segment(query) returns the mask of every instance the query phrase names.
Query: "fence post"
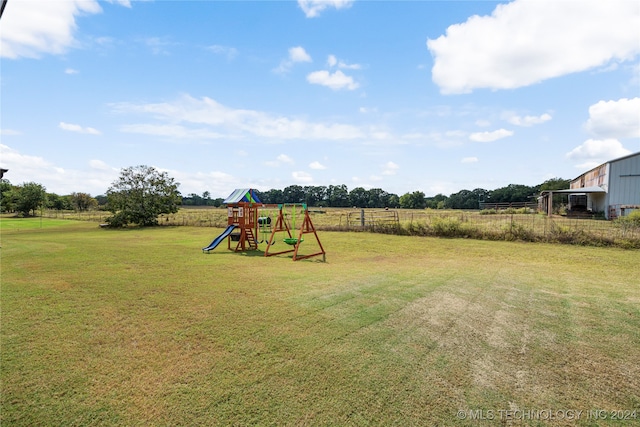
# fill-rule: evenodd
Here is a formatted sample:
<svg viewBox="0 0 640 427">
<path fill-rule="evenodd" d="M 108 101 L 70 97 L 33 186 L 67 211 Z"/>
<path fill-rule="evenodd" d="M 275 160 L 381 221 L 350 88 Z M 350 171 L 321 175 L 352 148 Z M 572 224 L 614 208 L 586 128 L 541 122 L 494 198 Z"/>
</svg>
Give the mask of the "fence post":
<svg viewBox="0 0 640 427">
<path fill-rule="evenodd" d="M 365 213 L 364 209 L 361 209 L 360 214 L 360 222 L 361 228 L 363 228 L 364 230 L 365 224 Z"/>
</svg>

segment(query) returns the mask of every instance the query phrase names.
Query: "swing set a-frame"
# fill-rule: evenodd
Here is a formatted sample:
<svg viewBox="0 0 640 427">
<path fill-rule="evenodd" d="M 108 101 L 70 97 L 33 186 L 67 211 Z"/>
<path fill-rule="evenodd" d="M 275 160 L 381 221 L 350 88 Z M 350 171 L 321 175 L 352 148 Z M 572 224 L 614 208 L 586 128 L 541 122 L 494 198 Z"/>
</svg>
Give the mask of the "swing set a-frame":
<svg viewBox="0 0 640 427">
<path fill-rule="evenodd" d="M 223 203 L 227 204 L 228 227 L 206 247 L 201 250 L 207 253 L 214 249 L 226 238 L 228 242 L 228 249 L 232 251 L 232 242 L 237 242 L 233 251 L 240 252 L 248 250 L 257 250 L 259 243 L 268 242 L 264 253 L 265 257 L 289 253 L 293 253 L 293 261 L 300 260 L 322 255 L 324 262 L 326 258 L 326 254 L 312 221 L 306 204 L 302 203 L 270 204 L 262 204 L 252 189 L 236 189 Z M 307 254 L 298 254 L 305 235 L 313 234 L 318 248 L 318 252 Z M 283 243 L 292 247 L 286 250 L 274 252 L 272 248 L 276 241 L 276 233 L 284 233 Z M 271 216 L 258 216 L 260 210 L 273 209 L 278 209 L 278 215 L 272 227 Z M 296 229 L 296 211 L 303 218 L 300 228 Z M 291 219 L 291 224 L 286 217 L 286 211 L 290 211 Z M 263 240 L 258 241 L 259 232 L 263 234 Z M 297 237 L 293 236 L 292 232 L 297 233 Z"/>
<path fill-rule="evenodd" d="M 265 251 L 265 256 L 273 256 L 293 252 L 293 260 L 295 261 L 312 257 L 322 255 L 324 262 L 326 259 L 326 254 L 310 217 L 308 208 L 306 204 L 278 204 L 278 216 L 272 228 L 271 234 L 267 242 L 267 247 Z M 298 251 L 301 244 L 304 240 L 305 234 L 313 234 L 319 248 L 319 252 L 305 255 L 298 255 Z M 288 237 L 283 238 L 283 242 L 293 247 L 293 249 L 275 252 L 270 252 L 275 241 L 274 239 L 276 232 L 285 232 Z M 304 217 L 298 233 L 297 237 L 293 237 L 291 231 L 295 229 L 295 212 L 299 206 L 302 210 Z M 292 214 L 292 227 L 290 227 L 284 216 L 284 211 L 286 207 L 290 207 Z"/>
</svg>

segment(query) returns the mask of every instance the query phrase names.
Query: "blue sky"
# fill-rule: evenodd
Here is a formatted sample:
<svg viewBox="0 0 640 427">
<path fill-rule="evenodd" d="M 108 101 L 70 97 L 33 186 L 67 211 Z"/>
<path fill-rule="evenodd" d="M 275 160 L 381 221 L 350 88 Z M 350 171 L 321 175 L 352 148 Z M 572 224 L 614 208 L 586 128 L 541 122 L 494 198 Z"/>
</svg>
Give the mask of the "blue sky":
<svg viewBox="0 0 640 427">
<path fill-rule="evenodd" d="M 182 194 L 210 192 L 213 197 L 226 197 L 234 188 L 281 189 L 289 185 L 340 185 L 382 189 L 399 195 L 420 190 L 429 196 L 479 188 L 493 189 L 512 184 L 535 185 L 553 177 L 573 178 L 597 164 L 640 150 L 640 2 L 635 0 L 583 1 L 553 0 L 475 1 L 175 1 L 53 1 L 9 0 L 0 23 L 0 166 L 10 169 L 5 177 L 15 184 L 33 181 L 43 184 L 49 192 L 104 194 L 123 167 L 145 164 L 167 172 L 179 182 Z"/>
</svg>

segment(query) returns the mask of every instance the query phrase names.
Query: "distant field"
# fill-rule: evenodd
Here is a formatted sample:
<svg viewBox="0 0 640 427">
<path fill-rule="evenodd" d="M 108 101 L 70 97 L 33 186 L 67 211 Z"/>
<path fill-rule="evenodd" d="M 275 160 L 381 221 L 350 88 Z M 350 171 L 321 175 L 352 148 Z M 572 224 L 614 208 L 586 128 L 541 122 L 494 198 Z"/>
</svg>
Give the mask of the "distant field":
<svg viewBox="0 0 640 427">
<path fill-rule="evenodd" d="M 312 208 L 308 209 L 315 226 L 320 230 L 333 231 L 362 231 L 361 212 L 364 212 L 365 230 L 398 234 L 478 238 L 488 240 L 507 240 L 538 241 L 600 246 L 613 246 L 640 249 L 640 228 L 621 228 L 613 221 L 593 219 L 580 219 L 557 216 L 550 217 L 540 214 L 525 214 L 503 211 L 490 215 L 481 215 L 479 211 L 415 209 L 392 209 L 387 211 L 379 209 L 337 208 Z M 227 223 L 227 212 L 225 208 L 202 207 L 181 208 L 176 214 L 162 215 L 159 219 L 160 225 L 171 226 L 225 227 Z M 73 219 L 104 222 L 110 213 L 101 211 L 85 212 L 69 212 L 49 211 L 44 215 L 53 219 Z M 260 210 L 260 216 L 277 217 L 277 210 L 271 209 Z M 290 210 L 285 210 L 285 216 L 291 220 L 292 216 Z"/>
<path fill-rule="evenodd" d="M 1 425 L 379 425 L 430 426 L 551 425 L 555 426 L 640 425 L 640 258 L 637 251 L 560 245 L 320 231 L 328 262 L 315 258 L 293 263 L 287 255 L 265 258 L 260 252 L 234 253 L 220 247 L 208 255 L 200 251 L 223 229 L 184 226 L 117 230 L 102 229 L 92 222 L 1 218 L 1 234 Z"/>
</svg>

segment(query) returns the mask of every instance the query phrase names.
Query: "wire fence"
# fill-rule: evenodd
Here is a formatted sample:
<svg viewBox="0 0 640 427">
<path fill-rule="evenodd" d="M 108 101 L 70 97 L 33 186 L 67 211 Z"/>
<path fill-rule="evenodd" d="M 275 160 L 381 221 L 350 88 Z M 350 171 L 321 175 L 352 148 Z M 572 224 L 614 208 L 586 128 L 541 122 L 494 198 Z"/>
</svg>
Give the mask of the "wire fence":
<svg viewBox="0 0 640 427">
<path fill-rule="evenodd" d="M 538 241 L 603 245 L 636 245 L 640 248 L 640 227 L 629 225 L 623 222 L 592 219 L 571 218 L 562 216 L 550 216 L 538 214 L 506 214 L 480 215 L 476 212 L 469 212 L 463 211 L 457 212 L 449 211 L 443 214 L 432 212 L 417 213 L 401 216 L 401 226 L 411 232 L 415 230 L 418 234 L 422 232 L 426 235 L 451 235 L 491 239 Z"/>
<path fill-rule="evenodd" d="M 550 216 L 534 213 L 502 213 L 498 210 L 495 214 L 482 215 L 479 211 L 445 210 L 413 210 L 405 209 L 393 210 L 322 208 L 308 210 L 316 230 L 351 231 L 364 231 L 406 235 L 476 238 L 490 240 L 512 240 L 553 242 L 601 246 L 616 246 L 628 248 L 640 248 L 640 227 L 623 221 L 614 221 L 573 218 L 561 216 Z M 158 219 L 160 226 L 189 226 L 223 228 L 227 226 L 227 210 L 223 208 L 182 208 L 177 213 L 161 215 Z M 89 221 L 105 224 L 111 213 L 103 211 L 76 212 L 49 210 L 42 214 L 47 217 Z M 277 216 L 277 209 L 260 209 L 259 217 L 271 217 L 274 221 Z"/>
</svg>

